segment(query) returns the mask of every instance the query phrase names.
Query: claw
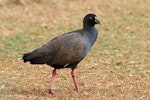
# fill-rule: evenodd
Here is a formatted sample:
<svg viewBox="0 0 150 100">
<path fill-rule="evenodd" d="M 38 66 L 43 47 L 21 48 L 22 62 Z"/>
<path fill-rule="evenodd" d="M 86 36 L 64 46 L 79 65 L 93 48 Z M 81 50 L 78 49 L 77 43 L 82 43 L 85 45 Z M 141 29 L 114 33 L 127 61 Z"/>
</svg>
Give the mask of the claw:
<svg viewBox="0 0 150 100">
<path fill-rule="evenodd" d="M 48 93 L 54 95 L 54 93 L 50 88 Z"/>
</svg>

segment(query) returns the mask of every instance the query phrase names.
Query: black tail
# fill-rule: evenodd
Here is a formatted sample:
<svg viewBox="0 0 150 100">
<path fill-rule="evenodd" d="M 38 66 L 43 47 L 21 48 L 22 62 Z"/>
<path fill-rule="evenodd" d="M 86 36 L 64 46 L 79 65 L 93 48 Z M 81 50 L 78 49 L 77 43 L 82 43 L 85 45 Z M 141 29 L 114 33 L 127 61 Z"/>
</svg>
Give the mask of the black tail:
<svg viewBox="0 0 150 100">
<path fill-rule="evenodd" d="M 22 58 L 24 62 L 27 62 L 28 61 L 32 64 L 45 64 L 47 60 L 46 57 L 41 56 L 43 55 L 37 54 L 37 52 L 30 52 L 28 53 L 23 54 L 23 58 Z"/>
<path fill-rule="evenodd" d="M 23 61 L 25 62 L 30 61 L 29 57 L 30 58 L 29 56 L 32 54 L 30 53 L 25 53 L 27 54 L 23 54 Z"/>
</svg>

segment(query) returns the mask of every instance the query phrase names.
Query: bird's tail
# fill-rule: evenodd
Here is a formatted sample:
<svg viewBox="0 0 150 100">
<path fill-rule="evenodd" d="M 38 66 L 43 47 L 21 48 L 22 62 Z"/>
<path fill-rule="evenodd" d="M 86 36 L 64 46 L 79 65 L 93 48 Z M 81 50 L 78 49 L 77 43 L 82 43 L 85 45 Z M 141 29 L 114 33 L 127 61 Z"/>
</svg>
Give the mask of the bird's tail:
<svg viewBox="0 0 150 100">
<path fill-rule="evenodd" d="M 38 56 L 36 52 L 30 52 L 28 53 L 23 54 L 23 58 L 22 58 L 24 62 L 28 62 L 28 61 L 32 64 L 42 64 L 46 63 L 46 62 L 45 58 L 41 57 L 40 56 L 39 54 Z"/>
<path fill-rule="evenodd" d="M 30 61 L 31 60 L 30 57 L 31 53 L 25 53 L 24 55 L 23 53 L 23 58 L 22 58 L 24 62 Z"/>
</svg>

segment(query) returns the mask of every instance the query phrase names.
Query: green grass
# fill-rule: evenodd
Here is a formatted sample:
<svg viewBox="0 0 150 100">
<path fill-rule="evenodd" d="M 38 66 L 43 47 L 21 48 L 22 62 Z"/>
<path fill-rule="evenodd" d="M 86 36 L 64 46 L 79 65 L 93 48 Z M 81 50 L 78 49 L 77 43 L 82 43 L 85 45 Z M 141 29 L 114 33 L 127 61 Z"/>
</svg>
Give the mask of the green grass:
<svg viewBox="0 0 150 100">
<path fill-rule="evenodd" d="M 1 95 L 0 98 L 2 100 L 3 98 Z"/>
<path fill-rule="evenodd" d="M 101 100 L 113 100 L 117 99 L 126 100 L 149 100 L 150 62 L 150 18 L 150 8 L 148 0 L 142 1 L 136 0 L 132 1 L 128 0 L 124 0 L 123 2 L 110 0 L 106 2 L 102 0 L 98 1 L 81 1 L 83 0 L 72 1 L 66 0 L 68 1 L 53 1 L 47 4 L 40 3 L 40 4 L 27 4 L 22 6 L 20 5 L 6 5 L 0 8 L 0 71 L 0 99 L 13 99 L 18 100 L 23 99 L 44 99 L 61 100 L 62 98 L 66 100 L 70 99 L 73 100 L 79 99 L 84 100 L 84 99 Z M 50 95 L 47 93 L 51 76 L 52 68 L 45 65 L 32 65 L 27 63 L 23 63 L 22 58 L 22 54 L 33 50 L 49 40 L 57 36 L 66 32 L 81 28 L 82 26 L 82 19 L 88 12 L 92 12 L 96 14 L 100 20 L 102 20 L 103 24 L 97 27 L 99 34 L 98 38 L 95 44 L 84 60 L 81 62 L 76 70 L 76 75 L 80 90 L 92 89 L 82 93 L 74 91 L 74 86 L 71 78 L 70 69 L 58 70 L 55 85 L 55 96 Z M 77 4 L 80 7 L 76 7 Z"/>
<path fill-rule="evenodd" d="M 8 37 L 4 37 L 3 35 L 1 36 L 2 42 L 2 48 L 0 48 L 0 51 L 2 55 L 0 56 L 4 59 L 10 58 L 15 60 L 16 59 L 21 58 L 22 54 L 21 56 L 21 53 L 26 52 L 32 50 L 37 47 L 41 45 L 43 42 L 42 38 L 40 37 L 35 37 L 41 33 L 43 33 L 45 31 L 43 27 L 42 28 L 40 27 L 35 30 L 31 32 L 30 31 L 26 31 L 22 33 L 16 34 L 14 36 Z M 32 41 L 32 43 L 30 42 L 27 41 Z M 30 46 L 31 45 L 33 46 Z"/>
</svg>

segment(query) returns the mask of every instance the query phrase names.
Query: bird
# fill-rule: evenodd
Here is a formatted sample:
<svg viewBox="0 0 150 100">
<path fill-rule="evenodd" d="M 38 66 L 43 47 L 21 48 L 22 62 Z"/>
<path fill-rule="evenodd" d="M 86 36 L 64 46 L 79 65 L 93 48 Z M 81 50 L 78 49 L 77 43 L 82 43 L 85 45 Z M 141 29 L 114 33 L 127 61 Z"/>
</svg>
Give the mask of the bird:
<svg viewBox="0 0 150 100">
<path fill-rule="evenodd" d="M 88 13 L 83 19 L 83 28 L 76 30 L 71 32 L 65 33 L 50 40 L 40 47 L 30 52 L 23 54 L 23 61 L 26 62 L 30 62 L 30 64 L 46 64 L 54 68 L 52 72 L 52 75 L 50 83 L 49 92 L 50 94 L 54 94 L 53 90 L 54 82 L 56 74 L 56 70 L 59 69 L 66 68 L 70 68 L 73 81 L 75 88 L 76 91 L 79 91 L 77 82 L 76 81 L 75 73 L 74 73 L 77 66 L 84 58 L 93 45 L 97 38 L 98 34 L 98 32 L 95 26 L 97 24 L 101 24 L 101 22 L 95 14 L 91 13 Z"/>
</svg>

